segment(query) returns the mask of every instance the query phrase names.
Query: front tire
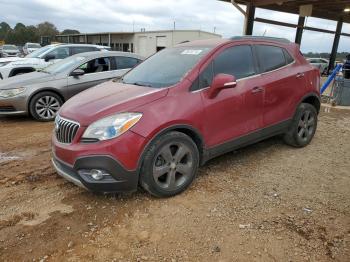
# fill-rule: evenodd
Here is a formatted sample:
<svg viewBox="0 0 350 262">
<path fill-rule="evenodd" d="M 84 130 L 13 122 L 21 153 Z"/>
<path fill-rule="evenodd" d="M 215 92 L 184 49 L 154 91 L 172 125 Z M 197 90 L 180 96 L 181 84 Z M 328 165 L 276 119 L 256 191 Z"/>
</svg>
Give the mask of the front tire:
<svg viewBox="0 0 350 262">
<path fill-rule="evenodd" d="M 141 170 L 140 183 L 143 188 L 151 194 L 157 197 L 169 197 L 181 193 L 189 187 L 195 178 L 199 164 L 199 154 L 197 146 L 190 137 L 180 132 L 173 131 L 165 134 L 153 141 L 146 153 L 143 162 Z"/>
<path fill-rule="evenodd" d="M 316 108 L 312 105 L 307 103 L 302 103 L 298 108 L 288 131 L 284 136 L 284 141 L 289 145 L 296 147 L 304 147 L 310 143 L 316 131 L 317 127 L 318 116 Z"/>
<path fill-rule="evenodd" d="M 60 96 L 55 93 L 49 91 L 45 91 L 37 94 L 31 99 L 29 106 L 29 110 L 32 117 L 37 120 L 43 122 L 52 121 L 55 119 L 56 115 L 63 103 L 63 102 Z"/>
</svg>

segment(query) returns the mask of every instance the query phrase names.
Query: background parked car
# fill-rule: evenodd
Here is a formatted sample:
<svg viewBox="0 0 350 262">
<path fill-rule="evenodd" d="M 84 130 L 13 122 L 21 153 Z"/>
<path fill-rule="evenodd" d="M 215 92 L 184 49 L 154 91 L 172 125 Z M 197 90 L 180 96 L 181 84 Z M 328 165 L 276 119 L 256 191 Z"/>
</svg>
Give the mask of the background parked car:
<svg viewBox="0 0 350 262">
<path fill-rule="evenodd" d="M 41 45 L 38 43 L 26 43 L 23 47 L 23 52 L 26 56 L 27 55 L 41 48 Z"/>
<path fill-rule="evenodd" d="M 53 45 L 49 45 L 41 48 L 31 53 L 23 58 L 19 57 L 1 58 L 0 61 L 0 79 L 3 79 L 21 74 L 32 72 L 36 70 L 44 68 L 53 63 L 57 62 L 57 60 L 63 59 L 72 55 L 85 52 L 109 50 L 109 46 L 104 46 L 84 44 L 57 44 Z"/>
<path fill-rule="evenodd" d="M 329 60 L 322 58 L 307 58 L 307 59 L 311 65 L 312 64 L 314 67 L 318 68 L 321 74 L 327 74 L 329 64 Z"/>
<path fill-rule="evenodd" d="M 0 47 L 0 57 L 16 57 L 20 55 L 20 50 L 16 47 L 18 46 L 12 45 L 3 45 L 1 46 Z"/>
<path fill-rule="evenodd" d="M 0 115 L 24 114 L 28 113 L 36 119 L 43 121 L 49 121 L 54 119 L 58 110 L 65 101 L 74 95 L 86 89 L 108 80 L 122 76 L 131 68 L 138 64 L 143 58 L 135 54 L 122 52 L 99 52 L 93 52 L 77 54 L 62 60 L 45 68 L 40 71 L 26 74 L 11 78 L 6 79 L 0 82 Z"/>
</svg>

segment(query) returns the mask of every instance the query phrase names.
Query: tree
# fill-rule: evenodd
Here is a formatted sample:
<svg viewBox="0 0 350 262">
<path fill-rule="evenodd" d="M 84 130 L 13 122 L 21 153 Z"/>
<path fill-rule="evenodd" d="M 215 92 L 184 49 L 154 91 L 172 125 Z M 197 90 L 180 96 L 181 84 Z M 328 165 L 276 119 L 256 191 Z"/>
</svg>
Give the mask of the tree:
<svg viewBox="0 0 350 262">
<path fill-rule="evenodd" d="M 12 29 L 11 29 L 10 25 L 5 22 L 1 22 L 0 25 L 0 40 L 5 40 L 7 36 Z"/>
<path fill-rule="evenodd" d="M 77 30 L 71 29 L 66 29 L 62 31 L 61 34 L 65 35 L 72 34 L 79 34 L 81 33 Z"/>
<path fill-rule="evenodd" d="M 37 25 L 37 31 L 39 36 L 48 36 L 53 38 L 54 37 L 59 34 L 59 32 L 56 27 L 56 26 L 49 22 L 44 22 Z"/>
</svg>

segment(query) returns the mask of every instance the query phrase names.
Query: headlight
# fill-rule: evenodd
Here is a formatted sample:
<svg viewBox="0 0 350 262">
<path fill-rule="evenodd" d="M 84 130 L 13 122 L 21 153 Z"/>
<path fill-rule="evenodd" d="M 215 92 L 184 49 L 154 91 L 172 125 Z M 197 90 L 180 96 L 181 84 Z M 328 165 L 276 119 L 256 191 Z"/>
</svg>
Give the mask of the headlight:
<svg viewBox="0 0 350 262">
<path fill-rule="evenodd" d="M 0 67 L 6 66 L 6 65 L 10 63 L 11 62 L 0 62 Z"/>
<path fill-rule="evenodd" d="M 84 133 L 82 139 L 87 139 L 108 140 L 119 136 L 128 130 L 133 126 L 141 119 L 142 115 L 141 113 L 130 112 L 128 113 L 121 113 L 104 118 L 97 121 L 93 123 L 88 127 Z"/>
<path fill-rule="evenodd" d="M 0 97 L 7 98 L 16 96 L 24 92 L 25 90 L 25 88 L 23 87 L 19 88 L 10 89 L 0 90 Z"/>
</svg>

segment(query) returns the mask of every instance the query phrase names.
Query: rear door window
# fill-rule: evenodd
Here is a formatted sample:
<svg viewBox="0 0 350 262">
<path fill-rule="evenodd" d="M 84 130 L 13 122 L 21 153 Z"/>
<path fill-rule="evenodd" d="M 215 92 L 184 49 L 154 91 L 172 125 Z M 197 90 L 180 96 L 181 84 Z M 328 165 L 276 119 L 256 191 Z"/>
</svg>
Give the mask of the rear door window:
<svg viewBox="0 0 350 262">
<path fill-rule="evenodd" d="M 103 58 L 97 58 L 89 61 L 81 65 L 79 68 L 80 69 L 84 70 L 85 74 L 97 73 L 102 72 L 110 71 L 111 69 L 110 57 L 105 57 Z"/>
<path fill-rule="evenodd" d="M 275 46 L 265 45 L 257 45 L 256 47 L 258 59 L 260 67 L 262 73 L 264 72 L 268 72 L 274 70 L 275 70 L 286 65 L 286 61 L 283 49 L 279 47 Z"/>
<path fill-rule="evenodd" d="M 69 56 L 70 56 L 69 53 L 69 48 L 67 47 L 59 47 L 55 49 L 47 54 L 48 55 L 55 57 L 53 58 L 56 59 L 63 59 Z"/>
</svg>

